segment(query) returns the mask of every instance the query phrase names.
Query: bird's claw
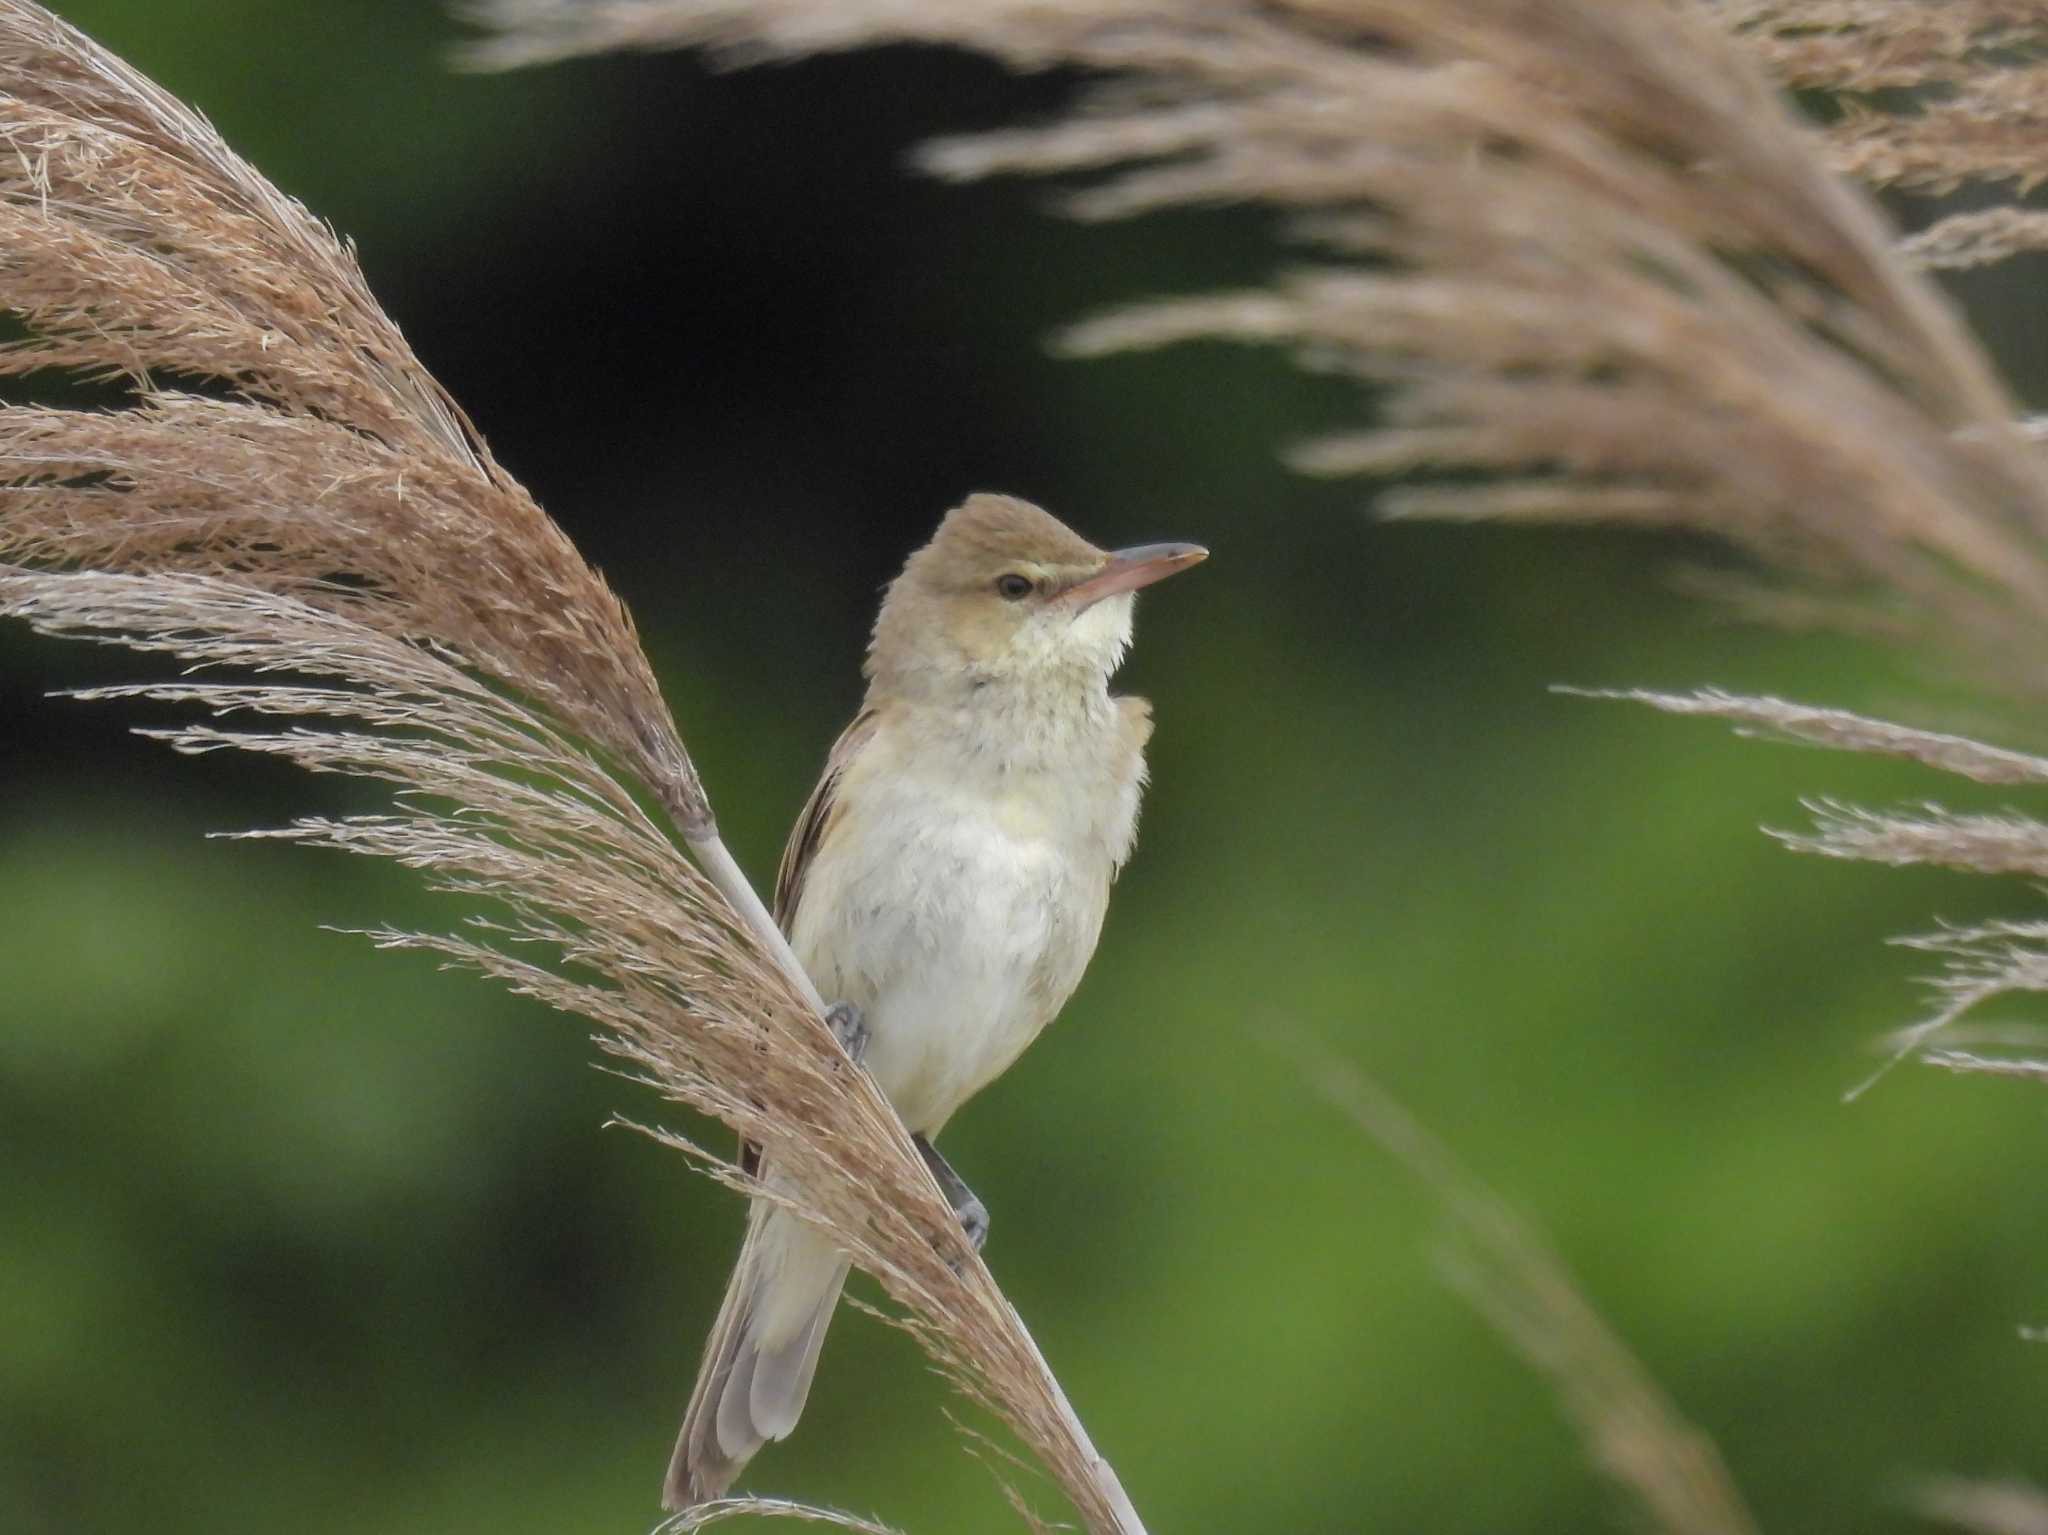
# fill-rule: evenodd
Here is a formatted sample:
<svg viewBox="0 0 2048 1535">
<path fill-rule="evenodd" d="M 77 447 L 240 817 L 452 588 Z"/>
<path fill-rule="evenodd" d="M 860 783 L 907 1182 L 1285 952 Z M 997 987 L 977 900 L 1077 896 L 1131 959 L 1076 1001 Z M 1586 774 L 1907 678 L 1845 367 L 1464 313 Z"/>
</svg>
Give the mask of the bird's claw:
<svg viewBox="0 0 2048 1535">
<path fill-rule="evenodd" d="M 956 1204 L 954 1209 L 964 1234 L 974 1251 L 979 1253 L 983 1248 L 989 1234 L 990 1222 L 988 1210 L 980 1199 L 970 1193 L 964 1202 Z"/>
<path fill-rule="evenodd" d="M 842 1001 L 831 1005 L 825 1013 L 825 1021 L 839 1044 L 854 1065 L 860 1065 L 870 1040 L 870 1031 L 861 1010 L 853 1004 Z"/>
<path fill-rule="evenodd" d="M 990 1227 L 990 1217 L 987 1207 L 922 1133 L 913 1135 L 913 1142 L 949 1203 L 968 1241 L 975 1252 L 981 1251 L 987 1239 Z"/>
</svg>

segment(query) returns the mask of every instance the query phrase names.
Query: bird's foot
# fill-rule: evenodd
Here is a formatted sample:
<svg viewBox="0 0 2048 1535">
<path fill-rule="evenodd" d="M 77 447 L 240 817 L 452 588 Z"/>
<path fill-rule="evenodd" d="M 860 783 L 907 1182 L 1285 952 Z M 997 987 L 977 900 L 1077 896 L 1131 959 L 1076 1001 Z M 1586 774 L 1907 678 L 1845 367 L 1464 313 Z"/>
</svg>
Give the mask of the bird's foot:
<svg viewBox="0 0 2048 1535">
<path fill-rule="evenodd" d="M 923 1134 L 914 1134 L 913 1142 L 946 1197 L 972 1248 L 977 1252 L 982 1250 L 990 1230 L 990 1216 L 987 1208 Z"/>
<path fill-rule="evenodd" d="M 838 1002 L 830 1006 L 825 1013 L 825 1021 L 839 1044 L 854 1065 L 861 1065 L 870 1039 L 870 1031 L 861 1009 L 850 1003 Z"/>
<path fill-rule="evenodd" d="M 975 1252 L 981 1252 L 987 1240 L 990 1227 L 989 1213 L 984 1203 L 969 1191 L 963 1191 L 965 1197 L 954 1202 L 954 1211 L 960 1222 L 964 1234 Z"/>
</svg>

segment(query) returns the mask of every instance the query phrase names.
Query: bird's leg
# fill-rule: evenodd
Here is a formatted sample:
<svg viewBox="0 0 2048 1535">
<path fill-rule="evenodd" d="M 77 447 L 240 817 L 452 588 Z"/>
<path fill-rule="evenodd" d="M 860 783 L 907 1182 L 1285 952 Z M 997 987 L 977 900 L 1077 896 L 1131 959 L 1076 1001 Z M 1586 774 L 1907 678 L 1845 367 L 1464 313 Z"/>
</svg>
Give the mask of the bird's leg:
<svg viewBox="0 0 2048 1535">
<path fill-rule="evenodd" d="M 991 1221 L 987 1208 L 925 1136 L 919 1133 L 912 1136 L 913 1142 L 951 1206 L 973 1248 L 979 1253 L 987 1238 Z"/>
<path fill-rule="evenodd" d="M 857 1066 L 861 1064 L 870 1039 L 870 1031 L 861 1010 L 853 1004 L 842 1001 L 831 1005 L 825 1013 L 825 1020 L 834 1036 L 853 1064 Z"/>
</svg>

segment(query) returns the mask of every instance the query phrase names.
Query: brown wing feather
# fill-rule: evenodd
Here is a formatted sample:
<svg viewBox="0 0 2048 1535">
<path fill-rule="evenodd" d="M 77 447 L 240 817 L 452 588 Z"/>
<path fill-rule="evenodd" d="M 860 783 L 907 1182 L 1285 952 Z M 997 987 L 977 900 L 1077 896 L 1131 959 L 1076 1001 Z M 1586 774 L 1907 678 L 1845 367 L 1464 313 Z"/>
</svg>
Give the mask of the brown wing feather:
<svg viewBox="0 0 2048 1535">
<path fill-rule="evenodd" d="M 773 913 L 778 926 L 788 935 L 811 863 L 838 811 L 837 790 L 849 763 L 872 734 L 879 718 L 875 710 L 862 710 L 835 742 L 818 783 L 796 821 L 780 862 L 774 894 Z"/>
<path fill-rule="evenodd" d="M 863 709 L 840 736 L 829 753 L 822 775 L 799 815 L 786 844 L 778 869 L 773 902 L 773 916 L 779 928 L 788 936 L 811 862 L 838 812 L 837 788 L 850 761 L 872 734 L 879 716 L 874 711 Z M 759 1172 L 760 1148 L 752 1142 L 743 1142 L 740 1149 L 740 1166 L 749 1176 Z"/>
</svg>

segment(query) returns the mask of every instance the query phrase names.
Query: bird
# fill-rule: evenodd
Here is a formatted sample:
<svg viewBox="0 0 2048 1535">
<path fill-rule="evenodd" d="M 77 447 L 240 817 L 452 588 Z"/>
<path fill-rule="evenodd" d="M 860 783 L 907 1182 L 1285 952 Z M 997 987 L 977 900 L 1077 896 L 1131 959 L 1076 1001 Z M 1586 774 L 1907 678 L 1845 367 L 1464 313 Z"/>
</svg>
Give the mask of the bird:
<svg viewBox="0 0 2048 1535">
<path fill-rule="evenodd" d="M 988 1233 L 988 1212 L 932 1145 L 955 1111 L 1009 1067 L 1065 1006 L 1098 943 L 1112 883 L 1133 849 L 1152 721 L 1149 703 L 1108 689 L 1131 641 L 1135 592 L 1207 558 L 1205 548 L 1180 542 L 1104 551 L 1031 502 L 983 491 L 954 507 L 886 589 L 866 655 L 864 703 L 836 742 L 788 840 L 775 883 L 774 917 L 822 996 L 836 1000 L 828 1020 L 901 1117 L 977 1250 Z M 756 1198 L 726 1295 L 708 1340 L 663 1488 L 663 1506 L 675 1512 L 721 1496 L 764 1443 L 785 1438 L 797 1424 L 849 1265 L 830 1238 L 777 1204 Z M 766 1179 L 757 1149 L 742 1148 L 742 1167 Z"/>
</svg>

